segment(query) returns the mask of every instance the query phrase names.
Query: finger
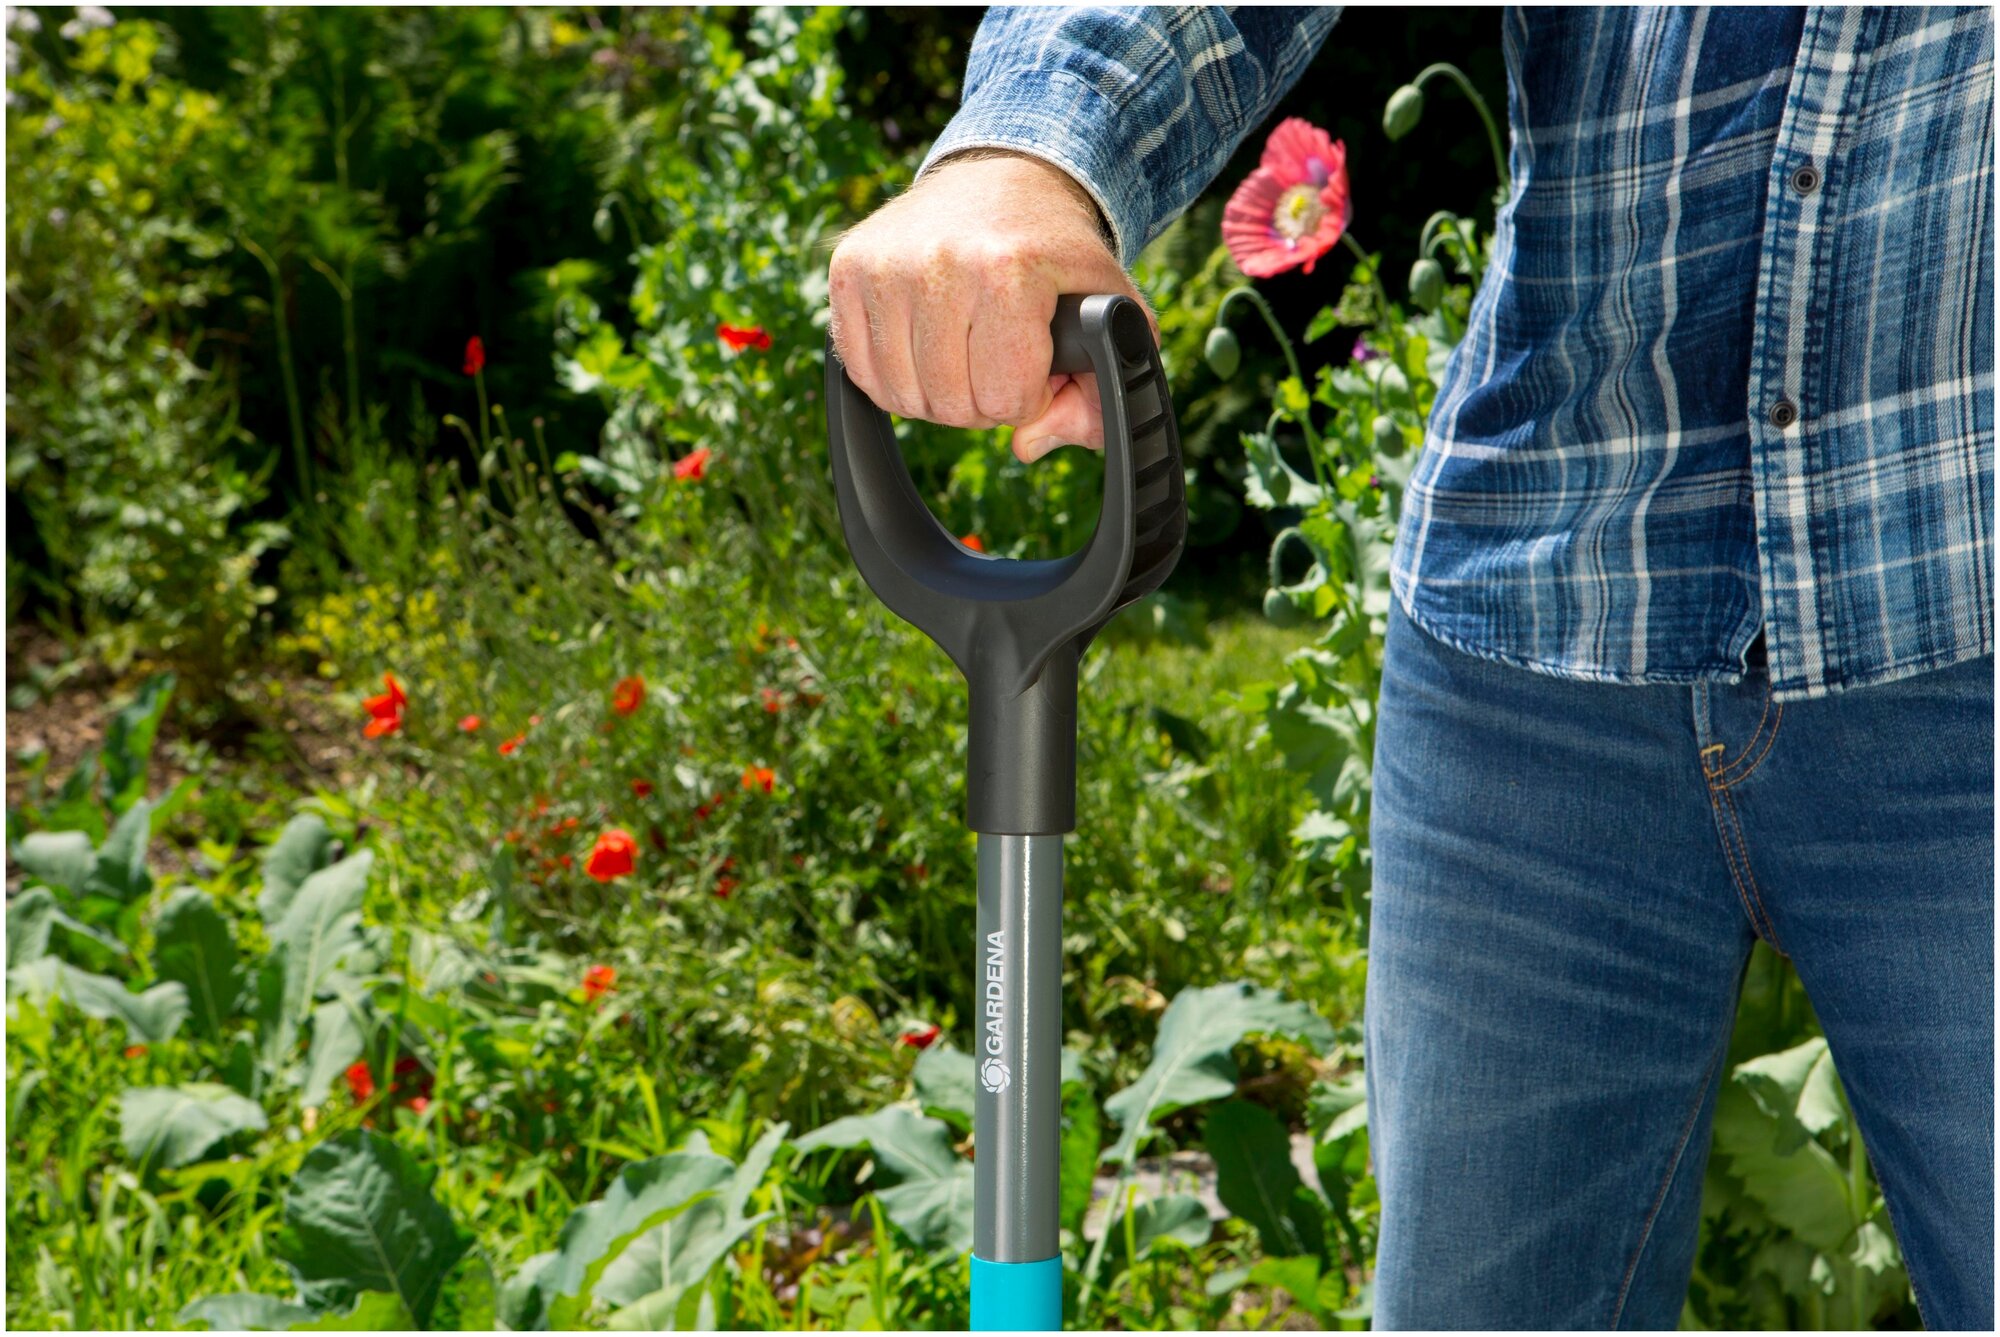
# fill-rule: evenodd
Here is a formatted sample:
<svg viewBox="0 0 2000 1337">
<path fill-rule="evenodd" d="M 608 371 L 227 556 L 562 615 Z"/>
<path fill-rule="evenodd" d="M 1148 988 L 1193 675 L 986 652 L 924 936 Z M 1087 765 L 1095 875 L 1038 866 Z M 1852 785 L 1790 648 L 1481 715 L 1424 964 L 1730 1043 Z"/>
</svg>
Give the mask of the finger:
<svg viewBox="0 0 2000 1337">
<path fill-rule="evenodd" d="M 1032 420 L 1045 413 L 1061 380 L 1048 375 L 1054 349 L 1050 325 L 1055 311 L 1055 284 L 1029 274 L 1016 264 L 994 266 L 972 311 L 967 343 L 973 395 L 979 412 L 996 422 L 1018 424 Z"/>
<path fill-rule="evenodd" d="M 927 408 L 916 372 L 910 346 L 913 332 L 913 316 L 904 287 L 897 283 L 879 284 L 871 282 L 865 288 L 869 326 L 868 336 L 870 361 L 881 390 L 876 402 L 887 411 L 906 418 L 925 417 Z"/>
<path fill-rule="evenodd" d="M 882 406 L 884 395 L 870 351 L 869 322 L 862 283 L 851 263 L 845 263 L 837 253 L 829 275 L 831 318 L 829 332 L 837 356 L 853 384 L 878 405 Z"/>
<path fill-rule="evenodd" d="M 976 289 L 966 285 L 950 288 L 927 284 L 923 298 L 914 306 L 912 353 L 915 373 L 927 406 L 924 416 L 934 422 L 953 427 L 979 429 L 994 426 L 994 420 L 981 412 L 976 403 L 972 382 L 968 330 L 972 322 Z"/>
<path fill-rule="evenodd" d="M 1103 425 L 1095 375 L 1070 377 L 1056 392 L 1047 410 L 1032 421 L 1019 427 L 1014 434 L 1013 449 L 1018 459 L 1031 463 L 1063 445 L 1080 444 L 1095 449 L 1103 447 Z"/>
</svg>

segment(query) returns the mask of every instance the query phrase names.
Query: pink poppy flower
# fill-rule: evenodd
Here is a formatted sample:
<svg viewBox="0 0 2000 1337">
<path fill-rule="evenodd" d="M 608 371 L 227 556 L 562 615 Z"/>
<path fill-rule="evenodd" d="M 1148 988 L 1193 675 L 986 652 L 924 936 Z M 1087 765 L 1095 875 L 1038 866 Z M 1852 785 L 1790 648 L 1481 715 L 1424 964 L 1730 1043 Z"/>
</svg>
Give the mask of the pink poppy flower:
<svg viewBox="0 0 2000 1337">
<path fill-rule="evenodd" d="M 1273 132 L 1266 143 L 1260 164 L 1239 186 L 1226 207 L 1221 230 L 1233 261 L 1251 278 L 1268 278 L 1297 266 L 1310 274 L 1317 260 L 1338 243 L 1352 217 L 1343 143 L 1331 140 L 1324 131 L 1299 118 L 1287 118 Z"/>
</svg>

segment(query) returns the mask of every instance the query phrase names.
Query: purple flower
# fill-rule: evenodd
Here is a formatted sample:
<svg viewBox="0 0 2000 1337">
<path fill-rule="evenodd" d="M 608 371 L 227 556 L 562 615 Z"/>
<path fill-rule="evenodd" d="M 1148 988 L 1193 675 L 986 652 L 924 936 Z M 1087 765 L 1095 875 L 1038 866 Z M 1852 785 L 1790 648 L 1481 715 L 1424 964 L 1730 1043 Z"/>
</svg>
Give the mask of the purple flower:
<svg viewBox="0 0 2000 1337">
<path fill-rule="evenodd" d="M 1367 343 L 1365 336 L 1358 336 L 1353 346 L 1352 355 L 1353 362 L 1364 363 L 1379 357 L 1380 353 Z"/>
</svg>

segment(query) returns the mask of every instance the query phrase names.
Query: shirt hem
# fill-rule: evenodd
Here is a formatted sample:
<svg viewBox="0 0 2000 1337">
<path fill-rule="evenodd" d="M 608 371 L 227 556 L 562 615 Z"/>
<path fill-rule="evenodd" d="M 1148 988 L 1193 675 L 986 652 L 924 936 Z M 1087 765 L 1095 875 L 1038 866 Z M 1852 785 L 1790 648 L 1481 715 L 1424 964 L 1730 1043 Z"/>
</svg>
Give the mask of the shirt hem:
<svg viewBox="0 0 2000 1337">
<path fill-rule="evenodd" d="M 1690 686 L 1701 683 L 1734 685 L 1746 678 L 1744 669 L 1669 668 L 1638 673 L 1593 666 L 1564 663 L 1529 656 L 1446 630 L 1439 622 L 1416 605 L 1414 588 L 1392 588 L 1392 595 L 1409 620 L 1426 635 L 1459 653 L 1562 680 L 1620 687 Z M 1989 638 L 1973 644 L 1893 664 L 1839 680 L 1819 683 L 1772 685 L 1772 698 L 1782 704 L 1818 700 L 1868 687 L 1889 684 L 1967 663 L 1994 654 L 1993 641 Z"/>
<path fill-rule="evenodd" d="M 1675 668 L 1651 670 L 1639 674 L 1594 666 L 1569 664 L 1523 655 L 1486 642 L 1477 641 L 1445 630 L 1437 621 L 1418 609 L 1412 591 L 1394 590 L 1393 595 L 1409 620 L 1429 637 L 1464 654 L 1562 680 L 1623 687 L 1689 686 L 1701 683 L 1739 684 L 1745 675 L 1741 668 Z"/>
</svg>

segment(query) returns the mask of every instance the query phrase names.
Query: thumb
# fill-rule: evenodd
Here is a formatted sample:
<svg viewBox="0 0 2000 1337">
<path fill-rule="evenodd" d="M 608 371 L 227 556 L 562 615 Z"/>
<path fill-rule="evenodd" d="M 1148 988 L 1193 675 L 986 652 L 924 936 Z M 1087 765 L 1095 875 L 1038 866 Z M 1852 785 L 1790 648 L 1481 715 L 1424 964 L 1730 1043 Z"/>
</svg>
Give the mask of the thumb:
<svg viewBox="0 0 2000 1337">
<path fill-rule="evenodd" d="M 1065 444 L 1080 444 L 1097 450 L 1103 447 L 1103 429 L 1100 400 L 1094 375 L 1051 378 L 1052 385 L 1061 382 L 1047 408 L 1036 418 L 1016 428 L 1011 448 L 1023 463 L 1031 463 Z"/>
</svg>

